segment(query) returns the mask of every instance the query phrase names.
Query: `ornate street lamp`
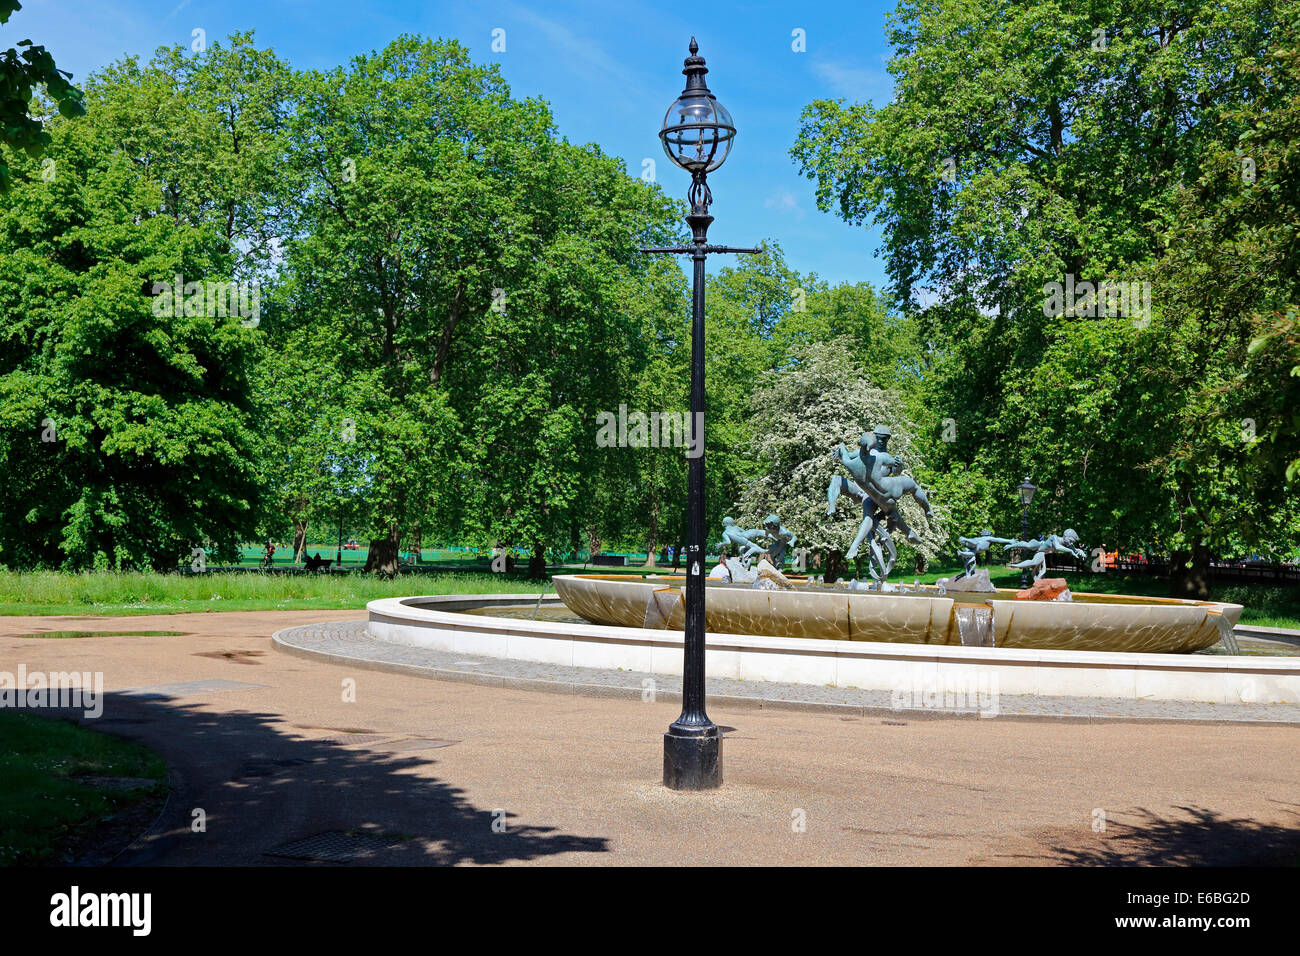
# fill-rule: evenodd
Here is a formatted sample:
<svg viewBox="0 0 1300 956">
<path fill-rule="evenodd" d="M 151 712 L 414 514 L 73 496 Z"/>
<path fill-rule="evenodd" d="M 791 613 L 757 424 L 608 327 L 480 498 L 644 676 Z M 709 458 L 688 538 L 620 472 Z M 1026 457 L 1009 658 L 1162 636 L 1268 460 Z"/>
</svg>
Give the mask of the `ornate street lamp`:
<svg viewBox="0 0 1300 956">
<path fill-rule="evenodd" d="M 1028 541 L 1028 511 L 1037 488 L 1030 480 L 1028 475 L 1018 487 L 1019 494 L 1022 505 L 1022 540 Z M 1028 569 L 1022 569 L 1020 582 L 1021 588 L 1028 588 L 1031 583 Z"/>
<path fill-rule="evenodd" d="M 687 79 L 684 91 L 668 109 L 659 135 L 665 153 L 672 162 L 692 175 L 692 184 L 688 192 L 692 215 L 706 216 L 712 199 L 706 180 L 707 173 L 717 170 L 725 162 L 736 134 L 731 115 L 708 89 L 703 77 L 708 71 L 703 57 L 698 56 L 698 46 L 693 36 L 689 46 L 691 55 L 684 62 L 684 73 Z"/>
<path fill-rule="evenodd" d="M 659 134 L 665 153 L 672 162 L 692 175 L 688 196 L 691 210 L 685 218 L 693 233 L 691 246 L 642 249 L 648 253 L 690 254 L 693 260 L 692 340 L 690 406 L 694 455 L 688 462 L 688 495 L 689 511 L 686 576 L 683 683 L 683 710 L 664 736 L 664 786 L 682 791 L 718 788 L 722 779 L 721 736 L 705 710 L 705 479 L 703 434 L 705 355 L 705 257 L 711 253 L 755 253 L 759 250 L 707 245 L 707 230 L 713 219 L 708 210 L 712 200 L 706 177 L 725 162 L 736 133 L 730 114 L 708 89 L 703 78 L 708 71 L 693 36 L 684 65 L 685 89 L 668 110 Z"/>
</svg>

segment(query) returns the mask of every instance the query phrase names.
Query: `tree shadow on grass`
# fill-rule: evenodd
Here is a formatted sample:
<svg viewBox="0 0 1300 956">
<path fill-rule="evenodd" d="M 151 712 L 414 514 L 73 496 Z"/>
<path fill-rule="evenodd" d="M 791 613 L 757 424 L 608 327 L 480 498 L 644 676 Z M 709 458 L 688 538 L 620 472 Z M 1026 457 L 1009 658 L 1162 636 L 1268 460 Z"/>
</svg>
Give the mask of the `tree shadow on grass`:
<svg viewBox="0 0 1300 956">
<path fill-rule="evenodd" d="M 210 712 L 173 698 L 153 698 L 106 693 L 102 718 L 78 721 L 85 727 L 132 739 L 154 750 L 171 765 L 174 788 L 156 824 L 113 860 L 118 865 L 305 865 L 322 859 L 313 849 L 288 848 L 297 859 L 271 854 L 304 839 L 327 833 L 349 863 L 376 865 L 432 865 L 508 863 L 567 853 L 588 854 L 609 851 L 607 839 L 563 833 L 550 826 L 518 826 L 508 805 L 475 807 L 460 789 L 445 780 L 413 772 L 437 765 L 439 749 L 387 753 L 348 745 L 348 735 L 375 748 L 400 747 L 411 736 L 382 732 L 382 740 L 362 741 L 363 734 L 342 735 L 342 740 L 308 739 L 282 728 L 280 715 L 248 712 Z M 201 815 L 205 829 L 194 829 Z"/>
<path fill-rule="evenodd" d="M 1234 818 L 1210 809 L 1187 806 L 1177 807 L 1182 815 L 1163 815 L 1140 808 L 1131 813 L 1137 818 L 1131 822 L 1111 818 L 1106 821 L 1106 831 L 1085 847 L 1050 845 L 1047 860 L 1054 863 L 1077 866 L 1219 866 L 1284 865 L 1300 856 L 1300 807 L 1285 804 L 1289 820 L 1283 823 L 1265 823 L 1245 818 Z"/>
</svg>

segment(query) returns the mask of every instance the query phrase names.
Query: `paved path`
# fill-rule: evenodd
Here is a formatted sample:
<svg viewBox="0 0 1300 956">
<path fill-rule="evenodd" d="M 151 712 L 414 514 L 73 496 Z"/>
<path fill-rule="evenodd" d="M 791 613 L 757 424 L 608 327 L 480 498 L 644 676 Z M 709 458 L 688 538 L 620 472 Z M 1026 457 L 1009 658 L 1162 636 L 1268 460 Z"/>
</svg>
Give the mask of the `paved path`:
<svg viewBox="0 0 1300 956">
<path fill-rule="evenodd" d="M 0 669 L 102 671 L 108 695 L 104 716 L 88 725 L 142 741 L 173 765 L 176 788 L 155 828 L 118 858 L 118 864 L 289 864 L 306 860 L 403 864 L 781 864 L 1226 863 L 1300 857 L 1300 765 L 1295 727 L 1274 725 L 979 719 L 937 720 L 740 707 L 718 697 L 709 714 L 726 728 L 724 789 L 706 794 L 675 794 L 660 787 L 661 735 L 679 710 L 671 701 L 566 695 L 385 672 L 275 653 L 269 637 L 276 630 L 339 616 L 335 613 L 265 612 L 84 619 L 0 618 Z M 24 631 L 73 629 L 184 630 L 184 636 L 32 640 L 13 636 Z"/>
<path fill-rule="evenodd" d="M 814 710 L 863 716 L 874 715 L 920 719 L 931 717 L 1067 719 L 1077 721 L 1139 720 L 1300 724 L 1300 705 L 1274 704 L 1224 704 L 1116 698 L 1052 697 L 1033 695 L 998 695 L 996 700 L 973 698 L 952 706 L 926 709 L 919 693 L 913 701 L 916 707 L 900 711 L 892 707 L 891 691 L 727 679 L 708 679 L 705 690 L 710 699 L 730 699 L 733 706 Z M 286 651 L 365 668 L 534 690 L 554 690 L 600 696 L 642 699 L 651 694 L 680 702 L 681 678 L 646 672 L 557 665 L 470 655 L 396 644 L 370 637 L 364 620 L 298 626 L 279 632 L 276 646 Z"/>
</svg>

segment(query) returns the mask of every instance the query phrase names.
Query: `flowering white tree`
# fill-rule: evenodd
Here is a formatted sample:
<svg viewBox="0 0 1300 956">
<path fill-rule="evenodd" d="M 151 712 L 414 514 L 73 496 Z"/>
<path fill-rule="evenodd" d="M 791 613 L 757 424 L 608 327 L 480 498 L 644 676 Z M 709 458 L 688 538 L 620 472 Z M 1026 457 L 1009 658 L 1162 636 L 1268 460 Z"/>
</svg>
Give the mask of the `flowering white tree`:
<svg viewBox="0 0 1300 956">
<path fill-rule="evenodd" d="M 872 386 L 853 357 L 849 344 L 839 339 L 810 344 L 769 383 L 754 390 L 754 409 L 757 438 L 756 457 L 765 464 L 761 476 L 749 484 L 736 505 L 734 518 L 744 527 L 756 527 L 767 514 L 775 513 L 798 538 L 798 545 L 825 552 L 833 566 L 848 548 L 862 519 L 862 508 L 848 496 L 841 496 L 833 518 L 826 514 L 827 488 L 833 476 L 847 473 L 831 454 L 840 442 L 854 450 L 862 433 L 887 424 L 893 433 L 887 450 L 903 461 L 906 472 L 915 476 L 922 461 L 913 438 L 914 426 L 902 417 L 902 401 L 890 392 Z M 931 559 L 947 539 L 940 520 L 928 520 L 914 500 L 907 496 L 899 504 L 907 523 L 923 541 L 918 550 Z M 900 565 L 910 549 L 899 534 Z"/>
</svg>

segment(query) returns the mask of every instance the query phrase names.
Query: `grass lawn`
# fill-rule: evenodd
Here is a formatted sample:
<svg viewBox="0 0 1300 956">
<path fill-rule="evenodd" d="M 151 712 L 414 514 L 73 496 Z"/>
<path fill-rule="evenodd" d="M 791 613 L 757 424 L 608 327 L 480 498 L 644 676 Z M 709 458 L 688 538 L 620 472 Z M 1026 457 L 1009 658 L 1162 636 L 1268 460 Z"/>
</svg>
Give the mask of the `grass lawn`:
<svg viewBox="0 0 1300 956">
<path fill-rule="evenodd" d="M 550 584 L 527 579 L 521 570 L 508 575 L 479 570 L 445 570 L 402 575 L 390 581 L 366 574 L 264 574 L 253 572 L 193 574 L 20 572 L 0 571 L 0 615 L 132 615 L 216 611 L 363 609 L 366 603 L 377 598 L 431 594 L 536 593 Z M 1212 588 L 1213 599 L 1243 604 L 1242 624 L 1300 629 L 1300 587 L 1292 585 L 1224 584 Z M 1073 590 L 1168 597 L 1168 582 L 1154 578 L 1064 572 Z M 916 576 L 925 584 L 956 574 L 960 568 L 932 566 L 925 575 L 893 575 L 893 580 L 911 582 Z M 1018 587 L 1019 572 L 996 565 L 989 569 L 992 582 L 998 587 Z M 647 570 L 640 567 L 586 567 L 588 573 L 640 575 Z M 552 569 L 553 573 L 583 572 L 582 566 Z M 672 573 L 669 566 L 656 569 L 661 573 Z"/>
<path fill-rule="evenodd" d="M 290 575 L 249 573 L 178 574 L 91 572 L 84 573 L 0 571 L 0 615 L 136 615 L 216 611 L 362 609 L 368 601 L 380 598 L 424 594 L 541 592 L 543 582 L 530 581 L 520 575 L 504 575 L 487 572 L 454 572 L 400 576 L 386 581 L 373 575 L 353 574 Z"/>
<path fill-rule="evenodd" d="M 166 789 L 167 767 L 159 757 L 140 745 L 85 729 L 69 721 L 0 709 L 0 837 L 0 866 L 62 863 L 64 853 L 102 827 L 110 827 L 133 809 L 159 802 Z M 149 818 L 119 836 L 124 843 L 148 826 Z"/>
</svg>

